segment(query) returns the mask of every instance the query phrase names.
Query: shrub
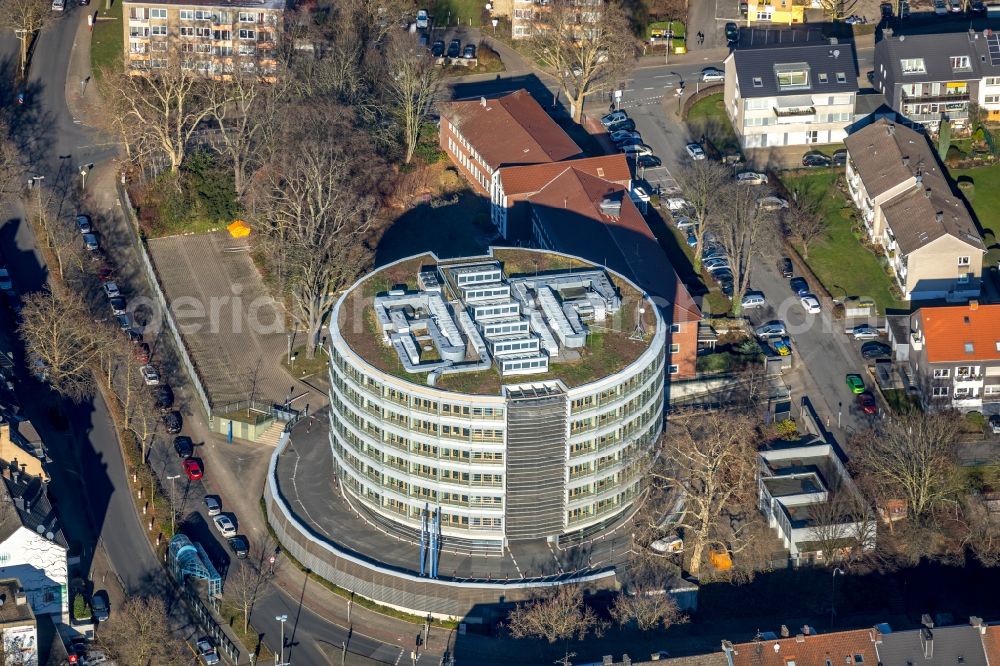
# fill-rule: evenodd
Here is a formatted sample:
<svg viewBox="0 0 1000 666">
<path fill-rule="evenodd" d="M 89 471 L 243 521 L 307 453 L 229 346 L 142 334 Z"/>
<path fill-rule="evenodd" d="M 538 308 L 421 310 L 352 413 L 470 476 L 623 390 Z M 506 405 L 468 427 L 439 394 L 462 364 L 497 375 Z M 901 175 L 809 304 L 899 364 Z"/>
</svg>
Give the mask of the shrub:
<svg viewBox="0 0 1000 666">
<path fill-rule="evenodd" d="M 730 354 L 726 352 L 719 352 L 701 356 L 697 358 L 696 366 L 697 372 L 710 374 L 727 372 L 732 368 L 733 360 Z"/>
<path fill-rule="evenodd" d="M 78 592 L 74 595 L 73 604 L 73 619 L 77 621 L 88 620 L 92 617 L 91 610 L 83 594 Z"/>
<path fill-rule="evenodd" d="M 948 148 L 945 160 L 947 164 L 952 165 L 956 164 L 967 158 L 967 155 L 960 149 L 956 146 L 953 145 Z"/>
<path fill-rule="evenodd" d="M 984 430 L 986 423 L 986 417 L 980 412 L 976 411 L 972 411 L 965 414 L 966 428 L 966 432 L 981 432 Z"/>
<path fill-rule="evenodd" d="M 214 222 L 231 222 L 239 212 L 232 170 L 220 162 L 215 154 L 205 149 L 190 154 L 182 166 L 182 188 L 186 197 L 194 206 L 202 217 Z"/>
<path fill-rule="evenodd" d="M 846 315 L 846 309 L 843 303 L 838 303 L 834 305 L 832 312 L 834 319 L 839 320 L 844 319 Z"/>
<path fill-rule="evenodd" d="M 942 121 L 940 124 L 938 142 L 938 152 L 939 156 L 942 160 L 946 160 L 950 146 L 951 136 L 951 129 L 949 121 Z"/>
<path fill-rule="evenodd" d="M 798 436 L 797 426 L 793 420 L 785 419 L 775 424 L 775 430 L 778 437 L 783 440 L 795 440 Z"/>
<path fill-rule="evenodd" d="M 957 183 L 958 188 L 964 193 L 969 194 L 973 192 L 974 188 L 974 183 L 969 180 L 962 180 Z"/>
</svg>

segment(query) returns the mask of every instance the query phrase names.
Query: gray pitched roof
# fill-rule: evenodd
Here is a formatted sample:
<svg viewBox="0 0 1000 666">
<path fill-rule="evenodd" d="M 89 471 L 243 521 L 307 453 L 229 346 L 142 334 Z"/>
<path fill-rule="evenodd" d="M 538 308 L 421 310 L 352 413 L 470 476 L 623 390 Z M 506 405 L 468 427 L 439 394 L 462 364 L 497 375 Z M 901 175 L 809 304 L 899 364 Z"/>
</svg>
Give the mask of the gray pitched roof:
<svg viewBox="0 0 1000 666">
<path fill-rule="evenodd" d="M 805 35 L 800 41 L 780 42 L 762 41 L 750 44 L 741 44 L 729 57 L 734 59 L 741 97 L 748 98 L 825 93 L 856 93 L 858 89 L 857 79 L 858 75 L 854 47 L 849 43 L 837 43 L 807 37 L 813 33 L 793 33 Z M 794 90 L 781 90 L 778 85 L 776 65 L 805 63 L 809 70 L 809 86 Z M 826 82 L 821 81 L 821 74 L 825 75 Z M 839 80 L 837 74 L 844 74 Z"/>
<path fill-rule="evenodd" d="M 54 542 L 67 548 L 67 542 L 57 520 L 55 511 L 48 497 L 46 484 L 39 478 L 18 471 L 11 465 L 0 465 L 3 469 L 3 474 L 0 478 L 0 544 L 8 538 L 22 526 L 40 534 L 52 533 Z"/>
<path fill-rule="evenodd" d="M 1000 75 L 1000 64 L 994 66 L 989 56 L 985 32 L 967 32 L 922 34 L 899 34 L 885 37 L 876 44 L 875 57 L 876 68 L 885 66 L 892 79 L 898 83 L 926 81 L 972 81 L 987 76 Z M 900 60 L 923 57 L 926 73 L 903 75 Z M 969 56 L 969 69 L 956 71 L 951 66 L 951 56 Z"/>
<path fill-rule="evenodd" d="M 929 666 L 962 664 L 966 666 L 988 666 L 982 641 L 978 630 L 971 626 L 966 625 L 887 633 L 882 635 L 880 643 L 876 645 L 880 664 L 887 666 L 905 666 L 909 664 L 919 664 Z M 920 635 L 925 631 L 931 632 L 925 638 Z"/>
</svg>

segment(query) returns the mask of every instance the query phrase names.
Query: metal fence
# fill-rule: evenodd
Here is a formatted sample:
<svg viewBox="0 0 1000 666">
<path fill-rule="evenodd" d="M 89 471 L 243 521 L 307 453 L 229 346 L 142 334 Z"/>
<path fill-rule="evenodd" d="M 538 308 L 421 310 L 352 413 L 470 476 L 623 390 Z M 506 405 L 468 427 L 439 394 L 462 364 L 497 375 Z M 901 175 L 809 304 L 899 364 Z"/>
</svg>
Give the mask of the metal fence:
<svg viewBox="0 0 1000 666">
<path fill-rule="evenodd" d="M 229 639 L 222 627 L 215 619 L 214 611 L 187 582 L 179 582 L 182 597 L 200 628 L 213 639 L 219 651 L 226 655 L 234 663 L 239 663 L 241 652 L 240 646 Z M 214 608 L 215 612 L 218 612 L 218 608 Z"/>
<path fill-rule="evenodd" d="M 207 419 L 212 413 L 210 402 L 195 366 L 188 353 L 162 289 L 156 272 L 144 242 L 141 237 L 139 226 L 128 192 L 123 182 L 119 181 L 116 184 L 122 206 L 131 228 L 130 239 L 140 259 L 141 267 L 147 278 L 168 329 L 173 337 L 178 355 L 195 389 Z"/>
</svg>

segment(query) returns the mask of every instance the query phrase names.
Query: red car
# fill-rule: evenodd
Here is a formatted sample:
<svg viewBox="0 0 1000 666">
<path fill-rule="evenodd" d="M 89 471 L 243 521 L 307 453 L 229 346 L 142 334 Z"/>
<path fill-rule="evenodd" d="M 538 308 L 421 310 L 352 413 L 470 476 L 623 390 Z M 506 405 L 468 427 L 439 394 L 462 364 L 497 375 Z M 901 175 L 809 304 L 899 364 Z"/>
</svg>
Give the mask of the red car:
<svg viewBox="0 0 1000 666">
<path fill-rule="evenodd" d="M 188 458 L 183 461 L 183 468 L 189 480 L 200 480 L 203 476 L 203 470 L 200 462 L 196 459 Z"/>
<path fill-rule="evenodd" d="M 858 394 L 857 398 L 857 402 L 859 406 L 865 414 L 872 415 L 876 414 L 877 410 L 876 402 L 873 396 L 869 392 Z"/>
</svg>

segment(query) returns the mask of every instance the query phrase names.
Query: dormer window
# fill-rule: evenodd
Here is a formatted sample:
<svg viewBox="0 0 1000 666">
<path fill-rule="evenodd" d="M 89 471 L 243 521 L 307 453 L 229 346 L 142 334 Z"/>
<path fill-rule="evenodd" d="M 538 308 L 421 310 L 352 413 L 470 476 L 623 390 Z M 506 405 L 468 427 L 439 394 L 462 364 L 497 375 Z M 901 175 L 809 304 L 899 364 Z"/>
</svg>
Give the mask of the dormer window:
<svg viewBox="0 0 1000 666">
<path fill-rule="evenodd" d="M 824 84 L 828 82 L 828 75 L 825 73 L 820 73 L 819 72 L 818 77 L 819 82 Z"/>
<path fill-rule="evenodd" d="M 836 72 L 837 82 L 841 84 L 846 83 L 847 79 L 846 78 L 846 74 L 842 72 L 838 72 L 837 74 Z"/>
<path fill-rule="evenodd" d="M 762 88 L 763 86 L 763 82 L 762 77 L 753 77 L 753 86 L 756 88 Z"/>
<path fill-rule="evenodd" d="M 779 89 L 784 90 L 807 89 L 810 87 L 809 66 L 807 63 L 790 63 L 788 64 L 778 64 L 774 67 Z"/>
<path fill-rule="evenodd" d="M 969 56 L 952 56 L 950 59 L 951 68 L 955 71 L 971 71 L 971 64 Z"/>
<path fill-rule="evenodd" d="M 926 73 L 925 63 L 923 58 L 913 58 L 911 59 L 901 59 L 900 62 L 901 69 L 903 74 L 922 74 Z"/>
</svg>

